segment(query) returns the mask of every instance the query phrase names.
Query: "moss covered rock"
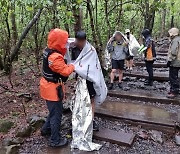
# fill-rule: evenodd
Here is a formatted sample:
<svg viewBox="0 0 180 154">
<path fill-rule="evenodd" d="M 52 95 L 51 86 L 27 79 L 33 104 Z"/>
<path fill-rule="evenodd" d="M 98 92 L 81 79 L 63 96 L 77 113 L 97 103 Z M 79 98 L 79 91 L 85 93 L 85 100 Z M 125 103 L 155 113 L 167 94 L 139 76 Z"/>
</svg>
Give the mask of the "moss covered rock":
<svg viewBox="0 0 180 154">
<path fill-rule="evenodd" d="M 0 132 L 6 133 L 13 127 L 14 123 L 12 121 L 6 120 L 0 120 Z"/>
</svg>

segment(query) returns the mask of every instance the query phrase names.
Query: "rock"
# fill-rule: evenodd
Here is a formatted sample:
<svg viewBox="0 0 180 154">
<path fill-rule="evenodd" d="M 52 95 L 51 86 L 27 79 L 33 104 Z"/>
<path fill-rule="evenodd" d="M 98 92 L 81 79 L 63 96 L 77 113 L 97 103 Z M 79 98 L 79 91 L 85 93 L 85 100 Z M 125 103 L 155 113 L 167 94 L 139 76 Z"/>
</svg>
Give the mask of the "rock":
<svg viewBox="0 0 180 154">
<path fill-rule="evenodd" d="M 20 145 L 20 144 L 16 145 L 11 145 L 6 147 L 6 154 L 18 154 L 19 153 Z"/>
<path fill-rule="evenodd" d="M 155 130 L 151 130 L 153 131 L 150 131 L 151 137 L 152 140 L 161 144 L 163 143 L 162 134 L 163 133 Z"/>
<path fill-rule="evenodd" d="M 8 146 L 12 145 L 23 144 L 24 140 L 22 138 L 18 137 L 19 138 L 5 138 L 3 141 L 3 146 Z"/>
<path fill-rule="evenodd" d="M 148 133 L 146 130 L 140 129 L 138 133 L 137 134 L 140 138 L 145 139 L 145 140 L 149 138 Z"/>
<path fill-rule="evenodd" d="M 17 132 L 16 137 L 28 137 L 32 134 L 33 130 L 33 129 L 30 125 L 28 126 L 27 126 L 23 128 Z"/>
<path fill-rule="evenodd" d="M 123 81 L 130 81 L 130 77 L 127 76 L 123 78 Z"/>
<path fill-rule="evenodd" d="M 180 135 L 175 135 L 175 139 L 176 145 L 180 146 Z"/>
<path fill-rule="evenodd" d="M 141 84 L 140 83 L 139 88 L 144 89 L 145 89 L 145 85 L 144 84 Z"/>
<path fill-rule="evenodd" d="M 32 128 L 33 126 L 33 131 L 35 131 L 42 127 L 46 120 L 46 118 L 37 116 L 38 115 L 34 115 L 30 117 L 28 121 L 28 123 L 29 123 Z"/>
<path fill-rule="evenodd" d="M 123 90 L 125 91 L 129 91 L 130 89 L 130 87 L 124 87 Z"/>
<path fill-rule="evenodd" d="M 0 147 L 0 154 L 6 154 L 6 148 L 4 147 Z"/>
<path fill-rule="evenodd" d="M 0 132 L 6 133 L 13 127 L 14 123 L 10 121 L 6 120 L 0 120 Z"/>
</svg>

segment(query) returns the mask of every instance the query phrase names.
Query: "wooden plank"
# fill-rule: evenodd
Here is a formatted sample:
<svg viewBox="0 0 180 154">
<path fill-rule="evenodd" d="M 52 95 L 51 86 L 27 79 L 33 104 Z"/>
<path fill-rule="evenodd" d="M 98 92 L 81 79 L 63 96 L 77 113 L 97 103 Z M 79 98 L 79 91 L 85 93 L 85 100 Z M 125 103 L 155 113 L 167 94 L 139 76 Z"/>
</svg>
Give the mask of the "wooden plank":
<svg viewBox="0 0 180 154">
<path fill-rule="evenodd" d="M 93 137 L 96 139 L 105 141 L 109 142 L 123 146 L 126 146 L 131 147 L 135 138 L 135 134 L 130 133 L 126 133 L 122 131 L 118 131 L 118 132 L 113 130 L 107 129 L 101 129 L 100 131 L 96 132 L 95 131 Z"/>
<path fill-rule="evenodd" d="M 130 72 L 124 72 L 124 76 L 135 77 L 139 78 L 143 78 L 147 79 L 148 78 L 148 74 L 145 72 L 141 73 L 143 72 L 134 72 L 128 73 Z M 169 78 L 167 73 L 154 73 L 154 80 L 159 81 L 169 81 Z"/>
<path fill-rule="evenodd" d="M 167 68 L 167 64 L 165 63 L 155 63 L 152 65 L 156 68 Z M 135 62 L 135 65 L 138 66 L 145 66 L 145 62 Z"/>
<path fill-rule="evenodd" d="M 114 97 L 123 98 L 136 100 L 152 102 L 158 102 L 164 104 L 171 104 L 178 105 L 180 104 L 180 100 L 179 98 L 175 99 L 169 99 L 164 96 L 156 94 L 144 92 L 143 94 L 142 92 L 140 93 L 134 91 L 132 92 L 127 92 L 121 91 L 111 90 L 113 91 L 109 91 L 108 94 L 109 96 Z"/>
<path fill-rule="evenodd" d="M 108 101 L 107 99 L 107 101 L 97 107 L 95 112 L 97 115 L 101 115 L 113 118 L 116 118 L 121 119 L 134 121 L 143 123 L 152 124 L 156 127 L 156 125 L 175 128 L 174 127 L 175 124 L 174 121 L 177 121 L 177 114 L 168 112 L 164 109 L 156 107 L 151 105 L 139 104 L 128 102 L 123 102 L 123 103 L 116 101 Z"/>
</svg>

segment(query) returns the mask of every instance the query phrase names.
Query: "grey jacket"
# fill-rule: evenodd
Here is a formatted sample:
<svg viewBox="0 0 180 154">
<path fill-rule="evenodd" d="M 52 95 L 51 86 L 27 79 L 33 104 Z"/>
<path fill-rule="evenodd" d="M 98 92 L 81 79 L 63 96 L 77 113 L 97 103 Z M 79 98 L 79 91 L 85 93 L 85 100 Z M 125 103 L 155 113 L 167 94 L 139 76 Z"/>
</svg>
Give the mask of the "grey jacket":
<svg viewBox="0 0 180 154">
<path fill-rule="evenodd" d="M 171 66 L 176 67 L 180 67 L 180 36 L 176 36 L 171 42 L 169 49 L 168 56 L 168 61 L 171 61 Z"/>
<path fill-rule="evenodd" d="M 109 42 L 107 46 L 107 48 L 108 52 L 112 54 L 112 59 L 115 60 L 125 60 L 126 58 L 126 53 L 128 53 L 128 48 L 125 46 L 123 41 L 118 44 L 116 41 L 111 41 L 113 42 Z"/>
</svg>

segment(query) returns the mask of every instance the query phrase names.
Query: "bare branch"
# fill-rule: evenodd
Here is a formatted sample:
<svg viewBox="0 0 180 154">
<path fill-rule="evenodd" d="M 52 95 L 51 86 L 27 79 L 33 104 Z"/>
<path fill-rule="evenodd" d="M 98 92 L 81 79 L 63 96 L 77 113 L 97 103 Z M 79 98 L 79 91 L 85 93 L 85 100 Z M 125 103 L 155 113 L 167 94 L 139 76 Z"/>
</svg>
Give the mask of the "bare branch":
<svg viewBox="0 0 180 154">
<path fill-rule="evenodd" d="M 127 4 L 128 3 L 132 3 L 134 1 L 130 0 L 132 1 L 128 1 L 121 3 L 120 3 L 116 5 L 110 10 L 109 10 L 107 14 L 109 15 L 115 8 L 121 5 Z"/>
</svg>

